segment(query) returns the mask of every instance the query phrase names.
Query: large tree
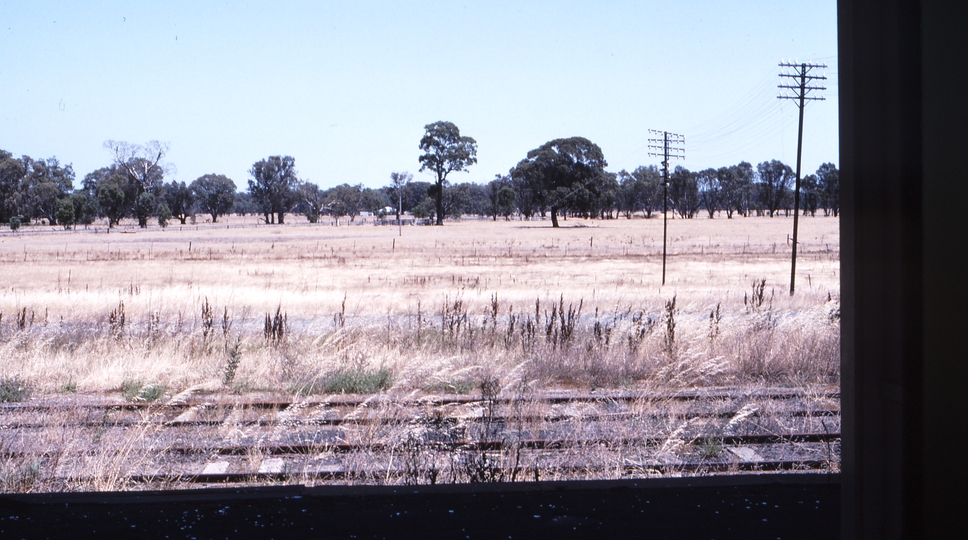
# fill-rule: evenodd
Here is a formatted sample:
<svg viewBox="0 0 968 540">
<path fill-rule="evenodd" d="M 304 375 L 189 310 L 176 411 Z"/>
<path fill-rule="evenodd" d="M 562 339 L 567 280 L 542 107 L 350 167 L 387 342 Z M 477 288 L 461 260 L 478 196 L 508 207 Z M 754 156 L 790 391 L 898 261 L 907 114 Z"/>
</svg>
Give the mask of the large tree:
<svg viewBox="0 0 968 540">
<path fill-rule="evenodd" d="M 581 191 L 593 186 L 594 182 L 603 180 L 603 171 L 607 164 L 599 147 L 586 138 L 580 137 L 573 137 L 552 140 L 529 152 L 526 158 L 518 163 L 510 172 L 512 178 L 520 178 L 523 186 L 530 191 L 539 207 L 549 208 L 553 227 L 559 227 L 557 216 L 569 199 Z"/>
<path fill-rule="evenodd" d="M 425 126 L 425 133 L 419 144 L 419 149 L 425 153 L 418 158 L 421 165 L 420 171 L 429 170 L 435 174 L 436 220 L 436 225 L 443 225 L 443 202 L 444 186 L 450 173 L 462 171 L 470 165 L 477 163 L 477 143 L 473 138 L 460 135 L 458 127 L 451 122 L 439 121 Z"/>
<path fill-rule="evenodd" d="M 274 223 L 277 215 L 279 224 L 284 224 L 284 215 L 295 201 L 294 191 L 299 181 L 294 166 L 294 158 L 287 156 L 272 156 L 255 163 L 249 171 L 254 179 L 248 181 L 249 192 L 254 202 L 260 206 L 267 224 Z"/>
<path fill-rule="evenodd" d="M 206 174 L 193 181 L 191 187 L 200 209 L 210 215 L 212 219 L 212 223 L 216 223 L 218 218 L 230 212 L 235 203 L 236 183 L 224 175 L 216 174 Z"/>
</svg>

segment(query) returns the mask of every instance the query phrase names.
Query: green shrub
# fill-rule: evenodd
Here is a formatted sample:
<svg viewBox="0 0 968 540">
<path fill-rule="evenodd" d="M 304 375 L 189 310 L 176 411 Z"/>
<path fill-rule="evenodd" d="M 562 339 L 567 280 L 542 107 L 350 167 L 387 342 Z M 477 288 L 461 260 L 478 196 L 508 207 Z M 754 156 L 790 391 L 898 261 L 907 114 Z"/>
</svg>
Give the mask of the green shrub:
<svg viewBox="0 0 968 540">
<path fill-rule="evenodd" d="M 10 218 L 8 223 L 9 223 L 10 230 L 15 231 L 19 229 L 22 223 L 21 219 L 20 218 L 15 216 Z"/>
<path fill-rule="evenodd" d="M 337 394 L 371 394 L 388 389 L 392 383 L 392 376 L 388 369 L 382 368 L 376 371 L 371 370 L 355 369 L 338 371 L 324 378 L 317 378 L 305 383 L 299 384 L 292 388 L 293 392 L 305 395 L 322 393 Z"/>
<path fill-rule="evenodd" d="M 157 400 L 163 396 L 165 391 L 165 386 L 160 384 L 144 384 L 140 381 L 127 380 L 122 383 L 121 390 L 122 395 L 127 401 L 140 402 L 152 402 Z"/>
<path fill-rule="evenodd" d="M 23 401 L 29 397 L 30 390 L 26 382 L 18 378 L 0 379 L 0 403 Z"/>
</svg>

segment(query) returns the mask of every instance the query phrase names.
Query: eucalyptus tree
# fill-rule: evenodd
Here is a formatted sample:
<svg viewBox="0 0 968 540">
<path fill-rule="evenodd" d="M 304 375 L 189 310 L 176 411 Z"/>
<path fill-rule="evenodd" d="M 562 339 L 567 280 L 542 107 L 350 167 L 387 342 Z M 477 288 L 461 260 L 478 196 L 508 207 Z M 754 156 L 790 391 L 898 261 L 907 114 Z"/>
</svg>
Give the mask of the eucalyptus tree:
<svg viewBox="0 0 968 540">
<path fill-rule="evenodd" d="M 290 156 L 271 156 L 253 164 L 249 172 L 252 177 L 248 182 L 248 190 L 253 200 L 260 208 L 267 224 L 275 223 L 278 216 L 278 224 L 283 224 L 285 214 L 295 202 L 295 196 L 294 191 L 299 181 L 294 165 L 294 159 Z"/>
<path fill-rule="evenodd" d="M 696 180 L 700 202 L 702 206 L 707 212 L 710 219 L 714 218 L 715 212 L 721 209 L 722 203 L 722 188 L 719 182 L 719 178 L 717 170 L 712 168 L 708 168 L 700 171 L 696 174 Z"/>
<path fill-rule="evenodd" d="M 171 212 L 172 216 L 178 219 L 182 225 L 186 224 L 187 218 L 193 214 L 193 209 L 195 202 L 195 195 L 192 188 L 184 182 L 173 181 L 164 185 L 164 194 L 165 202 Z"/>
<path fill-rule="evenodd" d="M 511 177 L 519 180 L 521 186 L 530 191 L 537 206 L 549 208 L 553 228 L 559 227 L 558 215 L 572 197 L 583 190 L 594 188 L 593 183 L 604 181 L 604 169 L 607 165 L 602 152 L 598 145 L 583 137 L 573 137 L 552 140 L 533 150 L 529 151 L 526 158 L 518 163 L 510 172 Z"/>
<path fill-rule="evenodd" d="M 795 178 L 793 170 L 788 166 L 776 159 L 769 162 L 765 161 L 757 165 L 757 175 L 758 181 L 756 185 L 759 201 L 770 217 L 774 216 L 783 206 L 789 196 Z"/>
<path fill-rule="evenodd" d="M 821 195 L 823 209 L 825 215 L 839 216 L 839 172 L 836 166 L 832 163 L 824 163 L 818 169 L 816 173 L 818 180 L 818 189 Z"/>
<path fill-rule="evenodd" d="M 173 166 L 162 161 L 169 152 L 169 145 L 155 140 L 150 141 L 143 145 L 135 144 L 121 141 L 107 140 L 103 145 L 113 156 L 115 165 L 137 189 L 136 197 L 147 191 L 157 194 L 166 173 L 173 172 Z"/>
<path fill-rule="evenodd" d="M 477 143 L 473 138 L 461 135 L 458 127 L 451 122 L 439 121 L 425 126 L 425 133 L 419 144 L 419 149 L 425 153 L 417 159 L 421 164 L 420 171 L 429 170 L 435 175 L 436 225 L 443 225 L 444 206 L 443 202 L 444 186 L 450 173 L 462 171 L 471 165 L 477 163 Z"/>
<path fill-rule="evenodd" d="M 235 182 L 224 175 L 218 174 L 205 174 L 192 182 L 191 188 L 197 203 L 201 210 L 210 215 L 213 223 L 217 222 L 218 217 L 228 214 L 233 208 L 235 201 L 236 186 Z"/>
</svg>

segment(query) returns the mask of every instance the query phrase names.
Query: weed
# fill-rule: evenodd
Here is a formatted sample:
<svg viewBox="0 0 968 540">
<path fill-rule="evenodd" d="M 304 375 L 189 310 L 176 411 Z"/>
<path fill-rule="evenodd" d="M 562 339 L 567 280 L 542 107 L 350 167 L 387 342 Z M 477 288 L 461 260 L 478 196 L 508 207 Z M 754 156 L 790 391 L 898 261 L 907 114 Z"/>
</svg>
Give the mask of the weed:
<svg viewBox="0 0 968 540">
<path fill-rule="evenodd" d="M 231 328 L 232 324 L 228 311 L 227 306 L 224 309 L 221 325 L 223 337 L 227 336 Z"/>
<path fill-rule="evenodd" d="M 723 450 L 723 444 L 722 439 L 713 437 L 708 437 L 702 440 L 700 447 L 700 452 L 703 458 L 709 459 L 714 458 L 719 456 Z"/>
<path fill-rule="evenodd" d="M 203 302 L 201 310 L 202 327 L 203 335 L 203 339 L 207 340 L 212 330 L 214 322 L 212 309 L 206 297 Z"/>
<path fill-rule="evenodd" d="M 267 312 L 265 317 L 264 336 L 267 343 L 272 344 L 278 344 L 283 340 L 288 332 L 288 321 L 287 314 L 281 313 L 281 304 L 277 309 L 275 316 L 273 317 Z"/>
<path fill-rule="evenodd" d="M 0 492 L 29 492 L 41 477 L 41 464 L 37 461 L 32 460 L 25 463 L 18 464 L 7 470 L 0 471 Z"/>
<path fill-rule="evenodd" d="M 677 312 L 676 305 L 677 296 L 674 295 L 672 299 L 665 304 L 665 323 L 666 327 L 665 340 L 665 350 L 670 356 L 674 356 L 676 347 L 676 322 L 675 317 Z"/>
<path fill-rule="evenodd" d="M 333 394 L 372 394 L 388 389 L 392 383 L 392 375 L 389 370 L 382 368 L 378 370 L 367 370 L 361 367 L 355 367 L 351 369 L 338 371 L 322 379 L 317 378 L 305 383 L 300 384 L 291 388 L 291 392 L 306 395 L 322 393 Z"/>
<path fill-rule="evenodd" d="M 27 383 L 19 378 L 13 378 L 9 379 L 0 379 L 0 403 L 13 402 L 18 402 L 26 400 L 30 394 L 30 389 Z"/>
<path fill-rule="evenodd" d="M 26 306 L 17 314 L 17 322 L 18 330 L 22 331 L 26 330 L 27 320 L 26 314 L 27 312 Z"/>
<path fill-rule="evenodd" d="M 722 320 L 721 303 L 717 303 L 716 308 L 710 312 L 709 319 L 709 331 L 708 336 L 710 339 L 714 339 L 720 335 L 720 321 Z"/>
<path fill-rule="evenodd" d="M 498 429 L 497 400 L 500 390 L 500 381 L 495 377 L 486 374 L 481 380 L 480 387 L 483 404 L 477 448 L 473 451 L 463 456 L 463 469 L 471 483 L 486 482 L 502 482 L 505 478 L 506 471 L 502 469 L 500 456 L 494 456 L 488 452 L 488 444 L 496 439 Z"/>
<path fill-rule="evenodd" d="M 108 319 L 111 334 L 115 339 L 119 339 L 123 336 L 126 320 L 125 309 L 123 301 L 119 301 L 119 305 L 110 314 Z"/>
<path fill-rule="evenodd" d="M 341 309 L 339 313 L 334 314 L 334 325 L 338 328 L 343 328 L 345 325 L 346 301 L 346 295 L 345 293 L 341 305 Z"/>
<path fill-rule="evenodd" d="M 77 383 L 72 378 L 60 386 L 59 390 L 63 393 L 77 393 Z"/>
<path fill-rule="evenodd" d="M 234 380 L 236 372 L 240 363 L 242 357 L 241 344 L 241 334 L 232 346 L 227 349 L 228 361 L 223 376 L 223 384 L 227 386 L 231 385 Z"/>
<path fill-rule="evenodd" d="M 122 382 L 120 390 L 122 395 L 127 401 L 136 402 L 154 402 L 163 396 L 165 391 L 165 386 L 160 384 L 144 384 L 140 381 L 130 380 L 126 380 Z"/>
</svg>

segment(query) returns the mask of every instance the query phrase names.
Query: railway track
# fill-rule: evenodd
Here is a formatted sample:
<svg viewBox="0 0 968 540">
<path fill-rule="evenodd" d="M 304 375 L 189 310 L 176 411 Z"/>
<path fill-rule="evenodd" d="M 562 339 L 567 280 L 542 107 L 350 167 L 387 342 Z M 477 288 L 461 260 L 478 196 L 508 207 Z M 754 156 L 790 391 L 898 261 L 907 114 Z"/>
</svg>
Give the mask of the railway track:
<svg viewBox="0 0 968 540">
<path fill-rule="evenodd" d="M 787 470 L 836 470 L 839 466 L 840 430 L 839 392 L 772 389 L 742 392 L 732 388 L 668 393 L 620 392 L 546 392 L 526 395 L 422 396 L 334 396 L 281 399 L 273 396 L 247 398 L 187 392 L 160 403 L 131 403 L 95 396 L 42 399 L 0 406 L 0 472 L 32 467 L 36 481 L 53 489 L 114 487 L 279 483 L 430 483 L 551 479 L 578 479 Z"/>
</svg>

